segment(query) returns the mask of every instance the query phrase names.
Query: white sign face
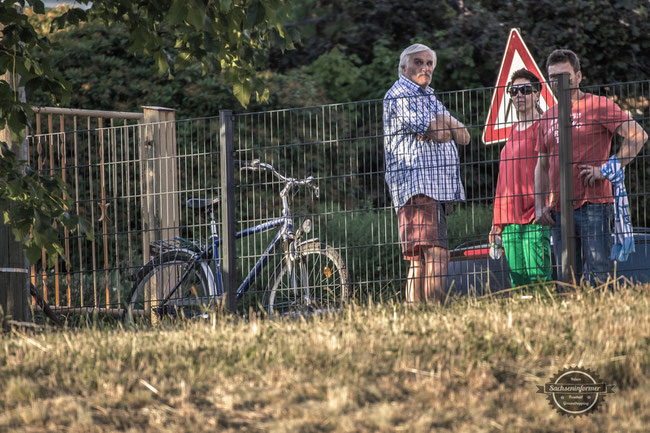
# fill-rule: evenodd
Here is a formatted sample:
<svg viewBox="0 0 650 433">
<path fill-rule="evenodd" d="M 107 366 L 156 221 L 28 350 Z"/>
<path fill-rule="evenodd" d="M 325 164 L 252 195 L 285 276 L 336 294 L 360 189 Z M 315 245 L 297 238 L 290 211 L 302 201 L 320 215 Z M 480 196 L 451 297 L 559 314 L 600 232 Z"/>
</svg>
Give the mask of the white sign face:
<svg viewBox="0 0 650 433">
<path fill-rule="evenodd" d="M 512 127 L 518 120 L 510 98 L 506 91 L 506 86 L 511 75 L 515 71 L 524 68 L 535 74 L 543 84 L 539 102 L 541 109 L 545 111 L 557 103 L 555 98 L 519 33 L 516 29 L 512 29 L 510 33 L 494 92 L 493 91 L 491 106 L 486 120 L 482 138 L 485 145 L 506 141 L 510 133 Z"/>
</svg>

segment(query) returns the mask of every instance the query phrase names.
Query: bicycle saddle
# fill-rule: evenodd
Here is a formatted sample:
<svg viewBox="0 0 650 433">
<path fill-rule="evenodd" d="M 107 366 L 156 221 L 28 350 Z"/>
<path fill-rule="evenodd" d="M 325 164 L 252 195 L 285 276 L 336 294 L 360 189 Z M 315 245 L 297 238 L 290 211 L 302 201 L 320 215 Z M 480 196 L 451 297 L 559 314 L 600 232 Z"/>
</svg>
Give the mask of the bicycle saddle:
<svg viewBox="0 0 650 433">
<path fill-rule="evenodd" d="M 193 209 L 203 209 L 211 205 L 214 205 L 220 202 L 220 196 L 217 196 L 210 199 L 201 199 L 195 198 L 187 200 L 187 207 Z"/>
</svg>

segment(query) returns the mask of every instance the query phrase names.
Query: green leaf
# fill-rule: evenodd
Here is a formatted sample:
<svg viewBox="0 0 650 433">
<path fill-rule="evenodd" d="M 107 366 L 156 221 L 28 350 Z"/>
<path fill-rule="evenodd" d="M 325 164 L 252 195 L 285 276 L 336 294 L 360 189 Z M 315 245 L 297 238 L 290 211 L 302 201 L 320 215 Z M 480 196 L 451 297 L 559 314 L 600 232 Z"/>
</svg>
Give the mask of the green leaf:
<svg viewBox="0 0 650 433">
<path fill-rule="evenodd" d="M 250 101 L 251 93 L 251 85 L 250 81 L 246 81 L 242 83 L 238 83 L 233 85 L 233 92 L 235 96 L 240 103 L 243 107 L 247 107 Z"/>
<path fill-rule="evenodd" d="M 246 13 L 246 14 L 248 21 L 248 25 L 251 27 L 258 23 L 259 19 L 258 15 L 259 13 L 259 3 L 255 2 L 247 8 Z"/>
<path fill-rule="evenodd" d="M 229 12 L 232 6 L 232 0 L 221 0 L 219 1 L 220 11 L 225 13 Z"/>
<path fill-rule="evenodd" d="M 266 102 L 268 101 L 270 96 L 270 92 L 268 88 L 264 88 L 264 89 L 261 95 L 260 94 L 259 92 L 256 92 L 256 97 L 258 101 L 262 102 Z"/>
<path fill-rule="evenodd" d="M 205 15 L 205 10 L 199 7 L 196 2 L 193 2 L 192 6 L 188 8 L 187 13 L 187 21 L 196 31 L 200 31 L 202 28 Z"/>
<path fill-rule="evenodd" d="M 188 13 L 188 4 L 186 0 L 174 0 L 166 16 L 170 24 L 175 25 L 181 24 L 184 20 Z"/>
<path fill-rule="evenodd" d="M 154 54 L 154 59 L 158 68 L 158 73 L 159 75 L 163 75 L 169 71 L 169 63 L 167 57 L 164 52 L 160 51 L 159 51 Z"/>
<path fill-rule="evenodd" d="M 28 259 L 30 263 L 36 263 L 41 257 L 41 249 L 38 245 L 31 243 L 33 244 L 30 244 L 26 245 L 25 251 L 27 258 Z"/>
<path fill-rule="evenodd" d="M 182 69 L 187 67 L 191 65 L 194 61 L 195 60 L 189 52 L 183 52 L 179 53 L 175 60 L 174 66 L 178 69 Z"/>
<path fill-rule="evenodd" d="M 86 235 L 87 239 L 91 241 L 95 240 L 93 227 L 87 219 L 83 217 L 80 217 L 78 221 L 80 232 Z"/>
<path fill-rule="evenodd" d="M 30 4 L 36 14 L 44 14 L 45 12 L 44 3 L 40 0 L 30 0 Z"/>
</svg>

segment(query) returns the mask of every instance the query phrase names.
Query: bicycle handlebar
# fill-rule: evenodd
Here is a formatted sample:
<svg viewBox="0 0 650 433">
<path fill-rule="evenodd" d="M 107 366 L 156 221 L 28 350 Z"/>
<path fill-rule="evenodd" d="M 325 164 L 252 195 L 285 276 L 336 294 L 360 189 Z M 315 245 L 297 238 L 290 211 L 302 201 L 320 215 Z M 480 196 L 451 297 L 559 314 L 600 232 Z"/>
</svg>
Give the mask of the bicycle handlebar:
<svg viewBox="0 0 650 433">
<path fill-rule="evenodd" d="M 253 171 L 270 171 L 273 175 L 286 184 L 286 188 L 295 185 L 303 185 L 309 187 L 317 198 L 319 197 L 319 187 L 313 184 L 314 179 L 311 175 L 304 179 L 293 178 L 285 176 L 279 173 L 274 167 L 267 163 L 262 162 L 258 159 L 255 159 L 249 162 L 242 161 L 243 166 L 239 169 L 242 171 L 246 170 Z"/>
</svg>

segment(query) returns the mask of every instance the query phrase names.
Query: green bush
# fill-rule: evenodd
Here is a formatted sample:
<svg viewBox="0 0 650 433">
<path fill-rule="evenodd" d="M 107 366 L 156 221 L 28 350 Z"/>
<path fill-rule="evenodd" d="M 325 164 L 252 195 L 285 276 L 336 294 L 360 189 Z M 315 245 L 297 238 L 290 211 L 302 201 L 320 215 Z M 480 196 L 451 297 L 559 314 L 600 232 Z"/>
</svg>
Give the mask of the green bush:
<svg viewBox="0 0 650 433">
<path fill-rule="evenodd" d="M 391 50 L 386 46 L 387 42 L 382 40 L 377 43 L 372 49 L 373 56 L 371 62 L 363 63 L 359 57 L 354 54 L 349 55 L 337 47 L 319 57 L 310 65 L 304 68 L 322 88 L 327 89 L 326 94 L 330 102 L 344 102 L 383 98 L 384 95 L 397 78 L 396 68 L 399 57 L 399 52 Z"/>
<path fill-rule="evenodd" d="M 329 52 L 321 56 L 305 69 L 312 74 L 316 82 L 323 86 L 326 90 L 327 95 L 332 102 L 344 102 L 357 99 L 353 97 L 356 95 L 355 88 L 358 84 L 361 72 L 358 66 L 360 59 L 354 55 L 345 55 L 337 46 Z"/>
</svg>

